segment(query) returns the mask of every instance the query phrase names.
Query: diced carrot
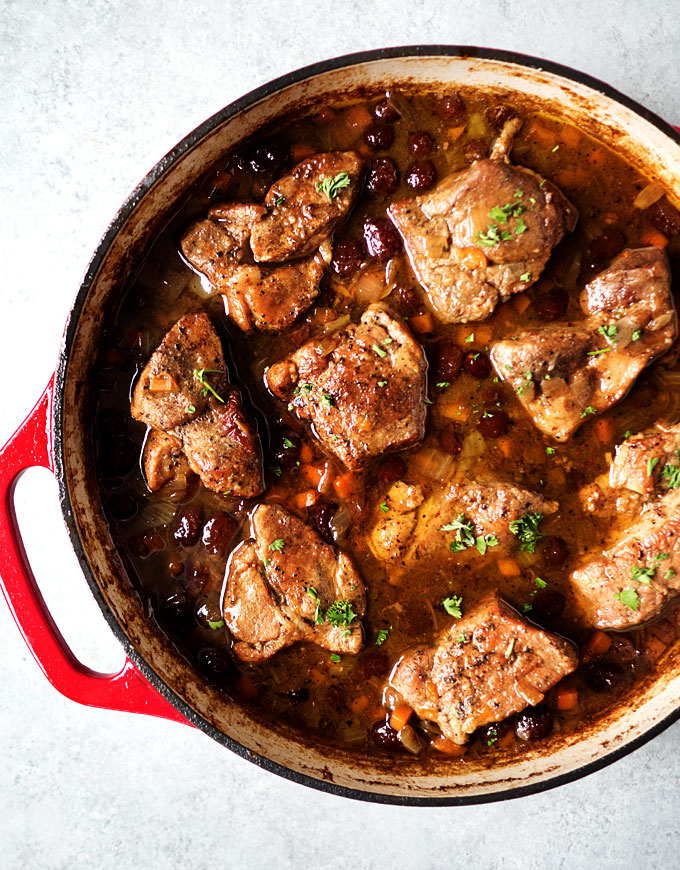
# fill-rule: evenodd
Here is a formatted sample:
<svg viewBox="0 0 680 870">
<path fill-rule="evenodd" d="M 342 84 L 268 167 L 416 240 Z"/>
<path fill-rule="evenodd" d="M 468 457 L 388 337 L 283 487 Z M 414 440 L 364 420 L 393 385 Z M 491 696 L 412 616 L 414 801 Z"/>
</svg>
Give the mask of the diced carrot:
<svg viewBox="0 0 680 870">
<path fill-rule="evenodd" d="M 474 327 L 475 341 L 479 346 L 487 346 L 493 337 L 493 327 L 488 324 L 481 324 Z"/>
<path fill-rule="evenodd" d="M 291 158 L 294 163 L 298 163 L 315 153 L 315 149 L 311 146 L 305 143 L 296 143 L 291 148 Z"/>
<path fill-rule="evenodd" d="M 390 725 L 394 730 L 399 731 L 407 724 L 413 712 L 411 707 L 403 703 L 397 705 L 392 712 L 390 718 Z"/>
<path fill-rule="evenodd" d="M 149 390 L 156 392 L 169 392 L 177 390 L 177 384 L 174 378 L 168 374 L 162 374 L 158 375 L 151 375 L 149 381 Z"/>
<path fill-rule="evenodd" d="M 357 714 L 364 711 L 369 706 L 369 700 L 367 696 L 363 695 L 359 695 L 351 700 L 349 704 L 350 709 L 353 713 Z"/>
<path fill-rule="evenodd" d="M 651 637 L 645 643 L 645 651 L 649 658 L 655 661 L 659 659 L 667 649 L 667 645 L 657 638 L 655 637 Z"/>
<path fill-rule="evenodd" d="M 592 431 L 599 442 L 603 445 L 607 445 L 613 440 L 614 434 L 613 425 L 609 419 L 604 418 L 600 418 L 593 424 Z"/>
<path fill-rule="evenodd" d="M 574 167 L 567 169 L 563 169 L 555 174 L 555 182 L 561 187 L 574 188 L 580 188 L 586 185 L 589 177 L 587 171 L 581 167 Z"/>
<path fill-rule="evenodd" d="M 524 293 L 520 293 L 514 297 L 513 306 L 517 314 L 523 314 L 531 304 L 531 299 Z"/>
<path fill-rule="evenodd" d="M 374 120 L 366 106 L 363 104 L 357 104 L 348 108 L 344 113 L 344 124 L 351 129 L 356 128 L 362 130 L 369 126 Z"/>
<path fill-rule="evenodd" d="M 521 572 L 518 564 L 512 557 L 502 557 L 497 560 L 497 567 L 501 575 L 507 577 L 520 576 Z"/>
<path fill-rule="evenodd" d="M 258 694 L 258 690 L 257 686 L 251 677 L 245 674 L 240 674 L 237 681 L 237 692 L 249 700 L 254 700 Z"/>
<path fill-rule="evenodd" d="M 505 435 L 500 437 L 496 440 L 496 444 L 499 451 L 505 458 L 509 458 L 512 456 L 514 451 L 513 440 L 510 436 Z"/>
<path fill-rule="evenodd" d="M 306 443 L 302 445 L 300 453 L 300 459 L 301 463 L 308 464 L 313 461 L 313 452 L 310 446 Z"/>
<path fill-rule="evenodd" d="M 440 414 L 448 419 L 458 422 L 466 422 L 471 414 L 471 408 L 463 403 L 456 401 L 439 404 L 437 409 Z"/>
<path fill-rule="evenodd" d="M 467 246 L 459 249 L 454 249 L 456 258 L 461 267 L 467 270 L 472 271 L 476 269 L 482 269 L 486 268 L 488 263 L 486 255 L 481 248 L 473 246 Z"/>
<path fill-rule="evenodd" d="M 319 493 L 315 490 L 308 490 L 296 494 L 294 500 L 296 507 L 301 508 L 310 507 L 318 501 Z"/>
<path fill-rule="evenodd" d="M 421 334 L 429 333 L 434 330 L 434 320 L 433 316 L 429 311 L 422 314 L 410 317 L 408 324 L 417 332 Z"/>
<path fill-rule="evenodd" d="M 338 497 L 342 499 L 348 498 L 351 495 L 355 488 L 356 480 L 354 474 L 348 471 L 334 478 L 333 487 Z"/>
<path fill-rule="evenodd" d="M 447 755 L 454 757 L 461 757 L 465 754 L 467 750 L 466 746 L 457 744 L 445 737 L 440 737 L 430 742 L 433 748 Z"/>
<path fill-rule="evenodd" d="M 528 131 L 528 136 L 532 138 L 536 143 L 545 147 L 553 147 L 557 142 L 557 136 L 555 131 L 538 120 L 534 120 L 531 124 Z"/>
<path fill-rule="evenodd" d="M 581 657 L 584 662 L 603 655 L 608 651 L 611 646 L 612 641 L 608 634 L 603 631 L 598 629 L 593 632 L 586 643 L 582 648 L 581 653 Z"/>
<path fill-rule="evenodd" d="M 640 237 L 641 244 L 648 246 L 650 245 L 661 249 L 665 248 L 668 243 L 668 238 L 660 232 L 651 228 L 643 230 Z"/>
<path fill-rule="evenodd" d="M 301 474 L 306 478 L 312 486 L 317 489 L 324 475 L 325 465 L 319 466 L 311 464 L 307 464 L 300 467 Z"/>
<path fill-rule="evenodd" d="M 565 145 L 571 148 L 576 148 L 579 144 L 582 138 L 582 135 L 579 130 L 572 126 L 565 126 L 560 130 L 559 137 L 561 142 Z"/>
<path fill-rule="evenodd" d="M 452 127 L 448 129 L 448 134 L 450 139 L 455 142 L 463 133 L 465 129 L 465 124 L 460 126 Z"/>
<path fill-rule="evenodd" d="M 435 706 L 437 705 L 439 700 L 439 696 L 437 688 L 435 684 L 431 680 L 428 680 L 425 687 L 425 691 L 428 702 Z"/>
<path fill-rule="evenodd" d="M 566 711 L 575 709 L 578 705 L 579 701 L 578 689 L 574 684 L 568 681 L 563 681 L 557 686 L 556 698 L 556 702 L 558 710 Z"/>
<path fill-rule="evenodd" d="M 588 160 L 593 167 L 598 169 L 602 169 L 606 163 L 608 158 L 608 151 L 604 148 L 597 148 L 588 154 Z"/>
</svg>

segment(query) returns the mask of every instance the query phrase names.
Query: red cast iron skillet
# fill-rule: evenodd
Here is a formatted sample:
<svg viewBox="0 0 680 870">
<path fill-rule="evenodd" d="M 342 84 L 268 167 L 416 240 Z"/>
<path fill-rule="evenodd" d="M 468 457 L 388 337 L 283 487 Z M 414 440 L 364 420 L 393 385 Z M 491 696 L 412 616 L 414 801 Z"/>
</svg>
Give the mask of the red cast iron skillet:
<svg viewBox="0 0 680 870">
<path fill-rule="evenodd" d="M 232 103 L 192 132 L 155 166 L 119 210 L 94 253 L 68 319 L 56 371 L 28 417 L 0 452 L 0 486 L 5 509 L 0 517 L 1 586 L 25 642 L 48 680 L 64 695 L 85 705 L 159 716 L 196 726 L 241 756 L 274 773 L 333 794 L 384 803 L 422 805 L 478 803 L 528 794 L 564 783 L 603 767 L 655 736 L 680 716 L 680 655 L 672 650 L 661 673 L 632 693 L 614 711 L 573 735 L 558 735 L 518 755 L 498 753 L 492 759 L 472 760 L 389 758 L 370 759 L 320 738 L 304 738 L 285 725 L 267 723 L 225 697 L 192 669 L 147 615 L 128 581 L 108 532 L 96 484 L 88 426 L 89 371 L 110 305 L 119 296 L 151 241 L 179 206 L 187 189 L 215 159 L 266 123 L 275 122 L 323 97 L 329 101 L 351 94 L 376 95 L 389 86 L 438 86 L 441 90 L 483 88 L 560 115 L 611 146 L 678 197 L 680 186 L 680 135 L 645 108 L 591 77 L 543 60 L 507 52 L 470 47 L 407 46 L 353 54 L 312 65 L 272 81 Z M 33 466 L 46 467 L 56 475 L 61 507 L 70 539 L 91 590 L 128 659 L 117 674 L 98 674 L 75 659 L 55 624 L 36 585 L 19 535 L 13 499 L 16 482 L 23 470 Z"/>
</svg>

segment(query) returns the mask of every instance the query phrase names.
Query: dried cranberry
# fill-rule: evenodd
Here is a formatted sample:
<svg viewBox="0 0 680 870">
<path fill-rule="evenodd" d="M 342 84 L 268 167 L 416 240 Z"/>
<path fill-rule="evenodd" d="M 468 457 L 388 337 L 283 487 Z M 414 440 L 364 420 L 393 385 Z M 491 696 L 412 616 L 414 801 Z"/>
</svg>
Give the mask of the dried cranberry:
<svg viewBox="0 0 680 870">
<path fill-rule="evenodd" d="M 437 181 L 437 171 L 431 160 L 427 159 L 420 159 L 412 162 L 407 169 L 406 178 L 406 185 L 416 192 L 424 192 L 431 189 Z"/>
<path fill-rule="evenodd" d="M 651 223 L 654 227 L 665 235 L 672 236 L 680 234 L 680 212 L 664 196 L 647 209 L 647 214 Z"/>
<path fill-rule="evenodd" d="M 322 538 L 329 543 L 333 543 L 334 539 L 331 524 L 338 506 L 330 502 L 318 502 L 309 508 L 309 513 L 313 523 Z"/>
<path fill-rule="evenodd" d="M 202 541 L 205 548 L 210 554 L 222 556 L 226 554 L 229 544 L 238 530 L 238 521 L 233 517 L 226 513 L 217 513 L 208 520 L 203 528 Z"/>
<path fill-rule="evenodd" d="M 386 218 L 374 218 L 365 222 L 363 229 L 364 240 L 369 254 L 373 259 L 379 262 L 385 262 L 394 257 L 400 249 L 401 245 L 397 231 L 391 222 Z"/>
<path fill-rule="evenodd" d="M 426 157 L 435 149 L 435 143 L 433 137 L 427 132 L 422 131 L 411 134 L 408 138 L 407 145 L 409 153 L 416 157 Z"/>
<path fill-rule="evenodd" d="M 290 430 L 283 430 L 279 435 L 272 452 L 272 456 L 275 464 L 285 468 L 290 468 L 296 465 L 300 458 L 301 448 L 302 443 L 300 437 Z"/>
<path fill-rule="evenodd" d="M 491 372 L 491 364 L 486 353 L 472 351 L 468 351 L 463 358 L 463 367 L 466 373 L 480 380 L 488 377 Z"/>
<path fill-rule="evenodd" d="M 441 99 L 438 105 L 440 114 L 448 121 L 462 121 L 465 116 L 465 106 L 462 100 L 456 95 L 449 95 Z"/>
<path fill-rule="evenodd" d="M 516 721 L 515 730 L 517 737 L 525 741 L 541 739 L 547 736 L 552 730 L 554 720 L 552 712 L 545 705 L 540 705 L 533 708 L 525 710 L 519 714 Z"/>
<path fill-rule="evenodd" d="M 463 353 L 461 349 L 450 340 L 444 339 L 437 343 L 435 347 L 433 356 L 436 382 L 446 382 L 451 383 L 456 380 L 460 372 L 463 359 Z"/>
<path fill-rule="evenodd" d="M 643 653 L 641 649 L 635 645 L 631 639 L 624 635 L 619 634 L 611 636 L 612 643 L 608 654 L 619 662 L 627 665 L 633 663 L 640 658 Z"/>
<path fill-rule="evenodd" d="M 403 479 L 407 470 L 407 466 L 406 462 L 402 457 L 393 455 L 388 457 L 382 462 L 378 471 L 378 477 L 380 482 L 383 487 L 387 487 L 398 480 Z"/>
<path fill-rule="evenodd" d="M 257 174 L 271 174 L 276 173 L 283 168 L 288 159 L 289 154 L 287 148 L 279 144 L 269 143 L 258 148 L 251 154 L 248 162 L 252 171 Z"/>
<path fill-rule="evenodd" d="M 457 425 L 453 422 L 447 422 L 440 431 L 439 436 L 439 443 L 442 450 L 454 456 L 459 454 L 462 449 L 462 435 Z"/>
<path fill-rule="evenodd" d="M 388 150 L 392 145 L 394 141 L 394 129 L 390 125 L 377 123 L 371 125 L 364 131 L 363 138 L 365 143 L 370 150 L 377 151 Z"/>
<path fill-rule="evenodd" d="M 173 535 L 175 541 L 185 546 L 194 546 L 198 541 L 201 532 L 202 524 L 201 514 L 196 508 L 188 507 L 180 513 Z"/>
<path fill-rule="evenodd" d="M 137 465 L 137 451 L 132 441 L 126 437 L 108 438 L 100 444 L 99 456 L 102 474 L 106 477 L 124 477 L 132 471 Z"/>
<path fill-rule="evenodd" d="M 187 594 L 183 591 L 174 591 L 168 595 L 160 602 L 159 611 L 159 619 L 170 626 L 175 629 L 180 629 L 186 626 L 193 617 L 193 605 L 191 600 Z"/>
<path fill-rule="evenodd" d="M 395 192 L 399 183 L 399 173 L 396 163 L 390 158 L 384 157 L 374 159 L 369 168 L 367 183 L 367 189 L 371 195 L 384 197 L 388 196 Z"/>
<path fill-rule="evenodd" d="M 541 555 L 544 562 L 548 565 L 555 567 L 561 567 L 566 561 L 569 554 L 567 545 L 563 538 L 555 536 L 551 536 L 545 538 L 541 543 Z"/>
<path fill-rule="evenodd" d="M 536 316 L 545 321 L 553 321 L 563 316 L 566 312 L 569 301 L 569 296 L 565 290 L 555 287 L 549 293 L 538 298 L 534 304 L 534 309 Z"/>
<path fill-rule="evenodd" d="M 480 727 L 475 733 L 475 737 L 488 746 L 493 746 L 497 741 L 508 733 L 514 729 L 514 719 L 511 717 L 506 719 Z"/>
<path fill-rule="evenodd" d="M 221 679 L 225 677 L 229 670 L 229 660 L 225 653 L 220 650 L 214 649 L 203 649 L 198 656 L 198 665 L 200 670 L 207 676 L 214 679 Z"/>
<path fill-rule="evenodd" d="M 481 435 L 486 438 L 498 438 L 506 434 L 509 426 L 510 418 L 506 412 L 499 410 L 495 410 L 492 412 L 485 412 L 483 416 L 479 419 L 478 428 Z"/>
<path fill-rule="evenodd" d="M 588 664 L 582 667 L 581 671 L 585 681 L 591 690 L 597 693 L 603 693 L 614 690 L 621 682 L 623 677 L 623 670 L 617 665 L 611 662 L 597 661 Z"/>
<path fill-rule="evenodd" d="M 397 285 L 394 289 L 394 293 L 397 297 L 399 301 L 399 305 L 400 309 L 405 315 L 410 316 L 418 313 L 423 307 L 422 297 L 418 289 L 410 285 Z"/>
<path fill-rule="evenodd" d="M 545 589 L 538 592 L 533 598 L 533 611 L 542 617 L 549 619 L 556 619 L 560 617 L 564 609 L 566 602 L 564 595 L 558 591 Z"/>
<path fill-rule="evenodd" d="M 388 123 L 394 123 L 400 119 L 401 115 L 398 109 L 390 102 L 388 98 L 384 98 L 377 103 L 373 110 L 376 119 Z"/>
<path fill-rule="evenodd" d="M 112 517 L 117 520 L 124 521 L 131 519 L 136 514 L 138 506 L 134 497 L 128 494 L 122 493 L 112 495 L 109 504 L 109 512 Z"/>
<path fill-rule="evenodd" d="M 397 732 L 389 723 L 387 716 L 385 721 L 381 720 L 373 724 L 371 731 L 371 737 L 378 746 L 390 750 L 398 750 L 403 748 Z"/>
<path fill-rule="evenodd" d="M 485 140 L 477 138 L 468 140 L 465 146 L 464 153 L 466 159 L 471 162 L 486 158 L 489 152 L 489 147 Z"/>
<path fill-rule="evenodd" d="M 626 241 L 625 237 L 620 231 L 613 227 L 609 227 L 599 236 L 592 241 L 590 247 L 591 252 L 595 258 L 611 259 L 621 252 L 625 246 Z"/>
<path fill-rule="evenodd" d="M 359 267 L 363 259 L 363 250 L 361 245 L 358 241 L 351 239 L 345 239 L 334 244 L 332 254 L 331 267 L 336 274 L 341 277 L 350 277 Z"/>
</svg>

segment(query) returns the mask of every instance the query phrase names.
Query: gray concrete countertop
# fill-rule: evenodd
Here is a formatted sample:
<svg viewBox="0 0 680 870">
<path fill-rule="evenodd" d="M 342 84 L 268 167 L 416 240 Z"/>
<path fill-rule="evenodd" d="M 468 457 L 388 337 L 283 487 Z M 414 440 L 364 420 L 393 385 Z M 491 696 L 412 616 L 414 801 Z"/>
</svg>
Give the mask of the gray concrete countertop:
<svg viewBox="0 0 680 870">
<path fill-rule="evenodd" d="M 234 98 L 279 74 L 326 57 L 377 46 L 422 43 L 479 44 L 547 57 L 603 79 L 671 121 L 680 122 L 680 6 L 676 0 L 545 3 L 540 0 L 440 3 L 433 0 L 325 3 L 302 0 L 243 4 L 224 0 L 140 0 L 0 0 L 0 152 L 5 154 L 0 179 L 2 289 L 0 293 L 1 444 L 21 421 L 50 377 L 68 310 L 92 251 L 119 205 L 144 174 L 188 131 Z M 676 866 L 680 836 L 680 724 L 607 769 L 554 791 L 494 805 L 435 809 L 386 807 L 352 802 L 309 790 L 261 771 L 188 727 L 140 716 L 83 708 L 61 697 L 45 680 L 23 643 L 4 602 L 0 601 L 0 654 L 3 674 L 0 695 L 0 866 L 7 868 L 183 868 L 187 867 L 290 868 L 522 868 L 663 868 Z M 30 471 L 21 479 L 16 499 L 28 549 L 46 597 L 76 654 L 93 668 L 114 670 L 123 656 L 87 590 L 61 523 L 54 482 L 46 471 Z"/>
</svg>

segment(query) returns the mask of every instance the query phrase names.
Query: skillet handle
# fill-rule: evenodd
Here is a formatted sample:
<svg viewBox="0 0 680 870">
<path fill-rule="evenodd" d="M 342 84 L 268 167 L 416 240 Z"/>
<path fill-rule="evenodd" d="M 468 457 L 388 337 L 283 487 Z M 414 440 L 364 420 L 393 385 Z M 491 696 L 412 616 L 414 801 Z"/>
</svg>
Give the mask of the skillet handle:
<svg viewBox="0 0 680 870">
<path fill-rule="evenodd" d="M 128 658 L 118 674 L 100 674 L 81 664 L 72 653 L 47 608 L 33 575 L 19 532 L 14 503 L 14 491 L 19 477 L 28 467 L 41 466 L 54 472 L 52 434 L 52 407 L 54 374 L 35 407 L 0 451 L 0 556 L 0 585 L 15 621 L 30 651 L 50 683 L 63 695 L 84 705 L 115 710 L 142 713 L 189 724 L 184 716 L 153 688 Z"/>
</svg>

